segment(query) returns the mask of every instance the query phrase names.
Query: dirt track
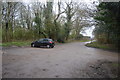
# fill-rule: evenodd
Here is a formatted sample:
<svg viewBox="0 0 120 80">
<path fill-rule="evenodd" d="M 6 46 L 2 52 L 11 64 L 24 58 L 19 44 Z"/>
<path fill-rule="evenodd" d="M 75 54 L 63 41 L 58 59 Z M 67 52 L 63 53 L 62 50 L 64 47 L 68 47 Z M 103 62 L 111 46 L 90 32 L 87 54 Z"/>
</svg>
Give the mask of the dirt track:
<svg viewBox="0 0 120 80">
<path fill-rule="evenodd" d="M 3 49 L 4 55 L 3 53 L 2 59 L 3 57 L 3 64 L 2 68 L 3 72 L 2 74 L 3 78 L 86 78 L 95 77 L 93 78 L 100 77 L 116 77 L 109 73 L 107 74 L 109 75 L 104 75 L 107 73 L 102 73 L 103 75 L 96 74 L 97 72 L 94 71 L 96 67 L 95 66 L 101 63 L 105 62 L 107 63 L 118 62 L 118 53 L 106 51 L 100 49 L 90 48 L 83 45 L 86 43 L 77 42 L 73 42 L 75 43 L 69 43 L 60 45 L 56 45 L 55 48 L 50 49 L 44 48 L 35 48 L 29 47 L 13 48 Z M 91 68 L 92 66 L 92 70 Z M 101 70 L 100 68 L 99 70 Z"/>
<path fill-rule="evenodd" d="M 0 78 L 2 78 L 2 48 L 0 46 Z"/>
</svg>

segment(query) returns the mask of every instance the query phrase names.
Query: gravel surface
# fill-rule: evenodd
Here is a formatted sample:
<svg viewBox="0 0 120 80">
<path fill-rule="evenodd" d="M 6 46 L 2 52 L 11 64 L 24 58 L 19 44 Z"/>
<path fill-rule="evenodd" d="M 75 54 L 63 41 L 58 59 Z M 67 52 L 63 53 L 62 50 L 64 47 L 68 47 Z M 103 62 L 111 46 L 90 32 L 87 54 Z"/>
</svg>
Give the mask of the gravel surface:
<svg viewBox="0 0 120 80">
<path fill-rule="evenodd" d="M 2 50 L 0 48 L 0 80 L 2 77 Z"/>
<path fill-rule="evenodd" d="M 3 54 L 2 59 L 3 57 L 2 64 L 3 64 L 2 69 L 3 70 L 2 77 L 5 78 L 110 78 L 117 77 L 117 75 L 114 75 L 111 71 L 110 66 L 107 66 L 111 63 L 118 62 L 118 53 L 106 51 L 104 50 L 93 48 L 87 47 L 83 45 L 86 43 L 82 42 L 72 42 L 74 43 L 69 43 L 57 45 L 53 48 L 49 49 L 50 48 L 41 48 L 23 47 L 17 47 L 7 48 L 3 49 Z M 115 67 L 115 70 L 118 71 L 117 68 L 119 67 Z M 106 62 L 107 64 L 107 65 L 105 64 Z M 106 74 L 108 75 L 103 75 Z"/>
</svg>

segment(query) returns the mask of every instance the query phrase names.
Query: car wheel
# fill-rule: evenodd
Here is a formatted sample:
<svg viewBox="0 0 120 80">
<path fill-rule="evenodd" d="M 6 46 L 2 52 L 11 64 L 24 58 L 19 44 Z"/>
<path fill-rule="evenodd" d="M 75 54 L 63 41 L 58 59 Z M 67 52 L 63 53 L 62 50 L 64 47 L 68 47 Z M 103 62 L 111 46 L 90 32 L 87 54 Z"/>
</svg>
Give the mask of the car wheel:
<svg viewBox="0 0 120 80">
<path fill-rule="evenodd" d="M 47 48 L 50 48 L 50 45 L 47 45 Z"/>
<path fill-rule="evenodd" d="M 54 46 L 51 46 L 51 48 L 54 48 Z"/>
<path fill-rule="evenodd" d="M 33 47 L 35 47 L 35 44 L 30 45 Z"/>
</svg>

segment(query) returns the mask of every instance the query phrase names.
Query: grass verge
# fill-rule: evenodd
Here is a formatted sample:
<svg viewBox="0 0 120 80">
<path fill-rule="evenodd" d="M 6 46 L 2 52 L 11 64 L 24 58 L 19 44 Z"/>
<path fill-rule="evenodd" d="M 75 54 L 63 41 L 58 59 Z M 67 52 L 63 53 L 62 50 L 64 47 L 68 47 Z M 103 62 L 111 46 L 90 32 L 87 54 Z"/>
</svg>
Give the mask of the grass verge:
<svg viewBox="0 0 120 80">
<path fill-rule="evenodd" d="M 5 47 L 16 46 L 20 47 L 21 46 L 27 46 L 31 44 L 31 41 L 26 41 L 20 42 L 22 41 L 18 42 L 20 41 L 16 42 L 12 42 L 0 43 L 0 46 Z"/>
<path fill-rule="evenodd" d="M 0 46 L 5 47 L 18 46 L 18 47 L 25 46 L 30 46 L 30 45 L 32 41 L 15 41 L 13 42 L 8 42 L 0 43 Z M 56 45 L 68 43 L 73 42 L 85 42 L 90 40 L 68 40 L 70 41 L 65 41 L 65 43 L 61 43 L 55 42 Z"/>
<path fill-rule="evenodd" d="M 80 40 L 69 40 L 64 42 L 66 43 L 77 42 L 87 42 L 91 40 L 86 40 L 82 39 Z"/>
<path fill-rule="evenodd" d="M 84 45 L 88 47 L 98 48 L 102 49 L 109 50 L 117 51 L 117 49 L 114 45 L 110 44 L 101 44 L 97 42 L 91 42 L 93 43 L 88 43 Z"/>
</svg>

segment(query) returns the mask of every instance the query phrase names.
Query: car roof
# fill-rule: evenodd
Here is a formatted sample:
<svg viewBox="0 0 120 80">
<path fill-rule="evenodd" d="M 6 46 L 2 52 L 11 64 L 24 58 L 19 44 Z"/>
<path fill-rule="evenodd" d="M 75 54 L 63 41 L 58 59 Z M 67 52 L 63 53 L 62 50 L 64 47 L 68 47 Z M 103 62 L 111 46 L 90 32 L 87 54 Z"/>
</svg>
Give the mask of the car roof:
<svg viewBox="0 0 120 80">
<path fill-rule="evenodd" d="M 38 39 L 41 40 L 53 40 L 49 38 L 40 38 L 42 39 Z"/>
<path fill-rule="evenodd" d="M 42 38 L 45 39 L 50 39 L 48 38 Z"/>
</svg>

